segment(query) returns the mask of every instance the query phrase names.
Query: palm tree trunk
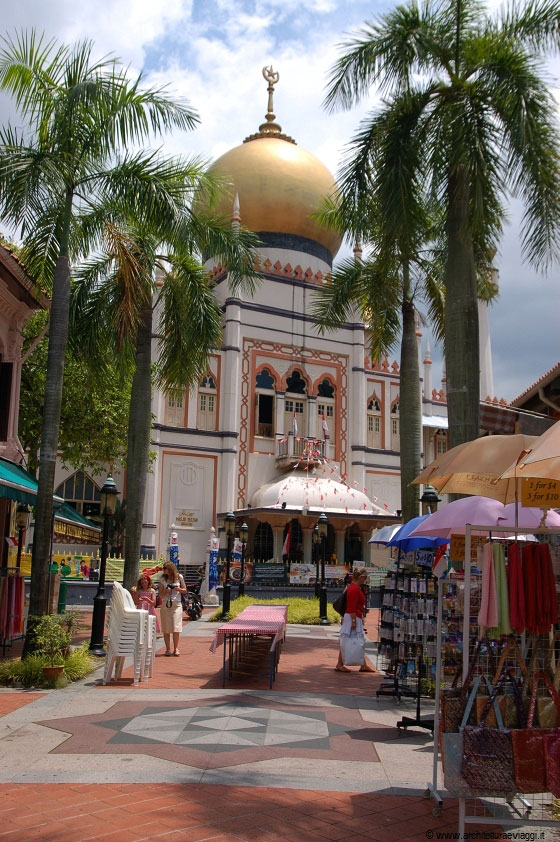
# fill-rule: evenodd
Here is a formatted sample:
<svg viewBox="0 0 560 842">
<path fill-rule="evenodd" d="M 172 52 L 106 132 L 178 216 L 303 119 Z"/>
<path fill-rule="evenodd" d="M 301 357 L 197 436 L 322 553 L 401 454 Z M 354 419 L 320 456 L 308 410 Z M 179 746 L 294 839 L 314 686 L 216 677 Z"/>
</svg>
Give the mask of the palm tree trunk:
<svg viewBox="0 0 560 842">
<path fill-rule="evenodd" d="M 68 253 L 69 232 L 72 209 L 72 194 L 67 194 L 65 215 L 58 259 L 55 267 L 51 305 L 47 366 L 44 397 L 37 497 L 32 555 L 29 616 L 39 616 L 48 612 L 48 567 L 50 560 L 53 529 L 53 494 L 61 410 L 66 344 L 67 346 L 70 291 L 70 267 Z M 33 622 L 28 624 L 23 652 L 24 656 L 34 649 Z"/>
<path fill-rule="evenodd" d="M 415 308 L 406 291 L 408 287 L 408 265 L 404 265 L 405 278 L 402 308 L 403 331 L 402 336 L 400 366 L 400 439 L 401 461 L 401 504 L 404 523 L 419 514 L 419 501 L 418 486 L 410 485 L 411 481 L 421 472 L 421 405 L 419 361 L 416 331 Z"/>
<path fill-rule="evenodd" d="M 452 447 L 475 438 L 479 435 L 480 376 L 478 310 L 475 259 L 469 222 L 469 193 L 468 176 L 464 167 L 459 165 L 450 175 L 448 185 L 448 218 L 447 223 L 448 251 L 445 275 L 446 298 L 445 305 L 445 352 L 447 383 L 447 398 L 449 425 L 449 446 Z"/>
<path fill-rule="evenodd" d="M 138 329 L 135 362 L 136 366 L 131 391 L 128 436 L 127 463 L 126 521 L 125 548 L 124 585 L 128 589 L 136 584 L 138 577 L 143 516 L 149 458 L 149 451 L 151 427 L 151 352 L 152 330 L 152 307 L 146 307 L 141 313 L 141 323 Z"/>
</svg>

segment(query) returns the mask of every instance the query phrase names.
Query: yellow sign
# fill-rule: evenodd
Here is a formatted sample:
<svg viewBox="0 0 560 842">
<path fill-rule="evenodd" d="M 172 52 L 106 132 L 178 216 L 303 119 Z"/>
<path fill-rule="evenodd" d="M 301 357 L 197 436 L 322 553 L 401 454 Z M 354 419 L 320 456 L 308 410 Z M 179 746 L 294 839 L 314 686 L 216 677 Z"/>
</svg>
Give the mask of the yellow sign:
<svg viewBox="0 0 560 842">
<path fill-rule="evenodd" d="M 464 561 L 465 557 L 465 535 L 460 535 L 456 534 L 451 536 L 450 553 L 451 561 Z M 483 545 L 487 540 L 485 536 L 471 536 L 471 562 L 477 560 L 477 555 L 478 547 Z"/>
<path fill-rule="evenodd" d="M 527 507 L 544 508 L 556 508 L 560 506 L 560 480 L 539 479 L 533 478 L 522 479 L 522 505 Z"/>
<path fill-rule="evenodd" d="M 175 520 L 177 524 L 181 526 L 185 526 L 189 527 L 198 522 L 198 518 L 195 515 L 193 511 L 183 509 L 179 511 Z"/>
<path fill-rule="evenodd" d="M 54 533 L 55 537 L 65 537 L 76 540 L 78 542 L 85 541 L 83 542 L 100 543 L 100 533 L 83 526 L 72 524 L 54 519 Z"/>
</svg>

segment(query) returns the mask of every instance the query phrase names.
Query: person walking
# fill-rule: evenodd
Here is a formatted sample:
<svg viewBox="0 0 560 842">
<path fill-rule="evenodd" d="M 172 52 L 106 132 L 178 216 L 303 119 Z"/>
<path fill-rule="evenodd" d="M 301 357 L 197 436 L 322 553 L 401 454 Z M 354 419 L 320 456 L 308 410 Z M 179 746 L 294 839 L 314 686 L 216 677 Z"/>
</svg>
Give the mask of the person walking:
<svg viewBox="0 0 560 842">
<path fill-rule="evenodd" d="M 352 574 L 352 581 L 346 589 L 346 608 L 339 636 L 340 646 L 338 661 L 335 670 L 341 672 L 352 672 L 344 663 L 343 652 L 344 638 L 348 639 L 351 633 L 357 632 L 360 637 L 364 637 L 363 624 L 363 616 L 366 600 L 362 587 L 367 580 L 367 572 L 365 568 L 356 568 Z M 376 672 L 368 663 L 364 652 L 363 660 L 358 671 L 365 672 Z"/>
<path fill-rule="evenodd" d="M 165 656 L 179 655 L 179 639 L 182 628 L 182 616 L 183 612 L 181 594 L 186 593 L 186 588 L 183 577 L 172 562 L 166 561 L 163 566 L 163 571 L 159 581 L 159 594 L 161 603 L 160 612 L 160 620 L 166 648 Z M 171 635 L 173 636 L 173 653 L 170 647 Z"/>
</svg>

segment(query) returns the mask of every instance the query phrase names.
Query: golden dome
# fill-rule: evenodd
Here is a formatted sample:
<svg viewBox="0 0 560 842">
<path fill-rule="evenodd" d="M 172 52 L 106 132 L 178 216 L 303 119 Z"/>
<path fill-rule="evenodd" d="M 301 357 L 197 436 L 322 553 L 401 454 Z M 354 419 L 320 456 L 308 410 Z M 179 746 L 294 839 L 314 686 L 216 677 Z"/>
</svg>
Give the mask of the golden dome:
<svg viewBox="0 0 560 842">
<path fill-rule="evenodd" d="M 226 179 L 232 186 L 231 195 L 220 200 L 217 210 L 220 215 L 231 220 L 234 195 L 239 195 L 240 215 L 242 224 L 255 233 L 287 236 L 284 242 L 277 237 L 263 238 L 263 242 L 272 241 L 281 247 L 306 250 L 303 244 L 289 238 L 305 238 L 323 246 L 330 253 L 324 257 L 329 262 L 337 253 L 342 239 L 339 234 L 320 225 L 311 215 L 318 211 L 325 197 L 334 195 L 335 181 L 329 170 L 316 156 L 298 147 L 294 141 L 282 132 L 281 128 L 275 121 L 272 99 L 273 87 L 280 77 L 270 68 L 263 68 L 263 75 L 269 84 L 268 113 L 258 132 L 216 160 L 209 171 Z"/>
</svg>

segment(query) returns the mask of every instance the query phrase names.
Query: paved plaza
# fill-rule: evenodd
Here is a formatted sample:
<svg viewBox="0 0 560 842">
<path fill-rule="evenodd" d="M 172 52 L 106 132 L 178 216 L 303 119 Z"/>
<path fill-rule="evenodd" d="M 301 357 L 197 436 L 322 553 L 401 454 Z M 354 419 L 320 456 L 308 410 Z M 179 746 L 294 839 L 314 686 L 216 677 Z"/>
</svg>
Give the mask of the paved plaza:
<svg viewBox="0 0 560 842">
<path fill-rule="evenodd" d="M 375 693 L 384 678 L 378 673 L 339 674 L 334 669 L 338 652 L 338 627 L 289 627 L 274 689 L 269 691 L 267 676 L 249 670 L 221 689 L 222 647 L 213 655 L 208 651 L 215 626 L 204 621 L 184 625 L 180 658 L 165 658 L 159 649 L 154 678 L 134 688 L 130 669 L 124 671 L 122 679 L 105 688 L 100 683 L 101 671 L 62 690 L 44 692 L 0 691 L 0 842 L 16 840 L 133 842 L 144 839 L 235 842 L 318 842 L 329 840 L 426 840 L 428 830 L 457 831 L 457 802 L 446 798 L 441 816 L 433 816 L 434 801 L 423 796 L 432 774 L 432 739 L 429 731 L 414 729 L 400 733 L 395 724 L 404 715 L 414 715 L 414 700 L 376 699 Z M 431 713 L 427 702 L 421 713 Z"/>
</svg>

